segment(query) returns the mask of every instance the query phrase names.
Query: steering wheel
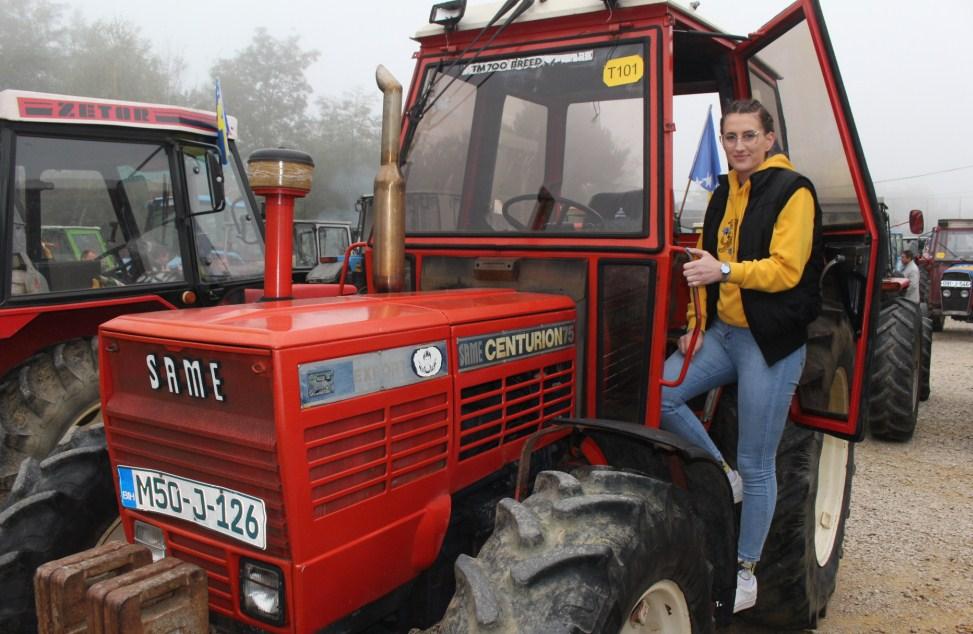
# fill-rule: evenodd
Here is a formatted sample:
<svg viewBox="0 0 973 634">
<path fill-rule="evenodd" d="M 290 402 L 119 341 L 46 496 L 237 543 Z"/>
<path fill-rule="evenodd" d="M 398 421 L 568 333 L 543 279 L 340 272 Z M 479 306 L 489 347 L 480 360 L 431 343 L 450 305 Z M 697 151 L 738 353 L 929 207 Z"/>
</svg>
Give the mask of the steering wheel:
<svg viewBox="0 0 973 634">
<path fill-rule="evenodd" d="M 509 224 L 519 231 L 533 231 L 542 230 L 547 227 L 558 227 L 564 225 L 567 214 L 562 211 L 573 208 L 582 211 L 585 217 L 584 225 L 597 228 L 606 225 L 606 219 L 596 210 L 584 204 L 568 198 L 547 193 L 539 194 L 530 193 L 512 197 L 503 202 L 501 209 L 501 214 Z M 559 218 L 552 222 L 550 218 L 545 218 L 540 226 L 534 227 L 538 218 L 532 218 L 529 227 L 509 213 L 510 207 L 514 204 L 528 200 L 540 203 L 547 203 L 556 204 L 563 208 Z"/>
<path fill-rule="evenodd" d="M 97 256 L 95 260 L 99 262 L 103 276 L 113 278 L 121 283 L 126 284 L 134 282 L 135 275 L 134 274 L 135 268 L 133 259 L 139 257 L 135 254 L 133 249 L 129 249 L 129 254 L 130 260 L 126 263 L 121 256 L 121 251 L 129 247 L 129 243 L 123 243 Z M 114 257 L 115 265 L 107 269 L 105 261 Z"/>
</svg>

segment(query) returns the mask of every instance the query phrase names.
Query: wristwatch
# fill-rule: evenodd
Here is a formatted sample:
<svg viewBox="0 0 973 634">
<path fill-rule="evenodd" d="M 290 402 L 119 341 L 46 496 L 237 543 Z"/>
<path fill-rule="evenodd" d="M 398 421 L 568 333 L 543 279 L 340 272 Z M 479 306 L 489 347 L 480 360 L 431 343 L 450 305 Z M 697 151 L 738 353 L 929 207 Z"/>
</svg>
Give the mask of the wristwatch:
<svg viewBox="0 0 973 634">
<path fill-rule="evenodd" d="M 720 272 L 722 276 L 721 282 L 726 283 L 731 271 L 729 263 L 723 261 L 720 266 Z"/>
</svg>

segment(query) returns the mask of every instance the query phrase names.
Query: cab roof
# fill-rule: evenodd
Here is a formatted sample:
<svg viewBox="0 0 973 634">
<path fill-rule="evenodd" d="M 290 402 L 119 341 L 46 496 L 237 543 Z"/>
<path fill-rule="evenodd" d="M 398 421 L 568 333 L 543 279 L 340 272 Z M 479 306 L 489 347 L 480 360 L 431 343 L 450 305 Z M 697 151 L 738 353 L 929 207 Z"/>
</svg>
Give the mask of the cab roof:
<svg viewBox="0 0 973 634">
<path fill-rule="evenodd" d="M 14 90 L 2 90 L 0 94 L 0 119 L 12 121 L 39 122 L 84 125 L 96 125 L 170 130 L 216 137 L 217 132 L 215 112 L 168 105 Z M 237 138 L 237 118 L 228 116 L 228 134 L 231 139 Z"/>
<path fill-rule="evenodd" d="M 605 0 L 548 0 L 544 2 L 536 2 L 517 19 L 516 23 L 559 18 L 573 15 L 606 11 Z M 466 31 L 480 29 L 486 26 L 503 4 L 503 0 L 493 0 L 489 2 L 468 6 L 463 17 L 454 31 Z M 700 17 L 688 6 L 676 0 L 617 0 L 617 10 L 650 5 L 668 5 L 677 12 L 682 13 L 705 25 L 712 30 L 722 32 L 722 30 Z M 436 24 L 428 24 L 419 28 L 414 37 L 418 39 L 444 34 L 444 27 Z M 503 24 L 503 17 L 497 24 Z M 431 7 L 434 0 L 430 0 Z"/>
</svg>

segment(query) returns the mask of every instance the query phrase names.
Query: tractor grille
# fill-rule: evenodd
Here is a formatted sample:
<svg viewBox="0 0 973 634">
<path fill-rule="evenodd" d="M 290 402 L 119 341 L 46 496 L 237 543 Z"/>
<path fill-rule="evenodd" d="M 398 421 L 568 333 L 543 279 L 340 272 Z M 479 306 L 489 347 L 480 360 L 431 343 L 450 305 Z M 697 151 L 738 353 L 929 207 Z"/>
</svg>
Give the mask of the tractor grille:
<svg viewBox="0 0 973 634">
<path fill-rule="evenodd" d="M 360 502 L 382 495 L 417 479 L 446 468 L 448 449 L 448 415 L 449 401 L 445 382 L 439 382 L 438 390 L 415 399 L 415 387 L 400 392 L 412 396 L 412 400 L 369 410 L 309 428 L 305 432 L 305 438 L 311 493 L 312 517 L 320 518 Z"/>
<path fill-rule="evenodd" d="M 963 313 L 969 312 L 970 308 L 970 294 L 973 290 L 970 285 L 971 279 L 967 273 L 959 272 L 947 272 L 943 274 L 941 285 L 942 306 L 944 311 L 957 311 Z M 966 292 L 966 297 L 963 296 L 963 292 Z M 949 294 L 948 298 L 946 295 L 947 291 Z M 963 287 L 958 285 L 963 283 Z"/>
<path fill-rule="evenodd" d="M 208 578 L 208 599 L 210 607 L 218 610 L 230 616 L 234 614 L 234 606 L 239 604 L 234 595 L 234 591 L 237 586 L 232 582 L 228 564 L 228 554 L 224 549 L 211 546 L 178 533 L 166 531 L 166 541 L 169 550 L 168 554 L 183 561 L 197 565 L 205 570 Z"/>
<path fill-rule="evenodd" d="M 256 440 L 246 440 L 233 434 L 233 429 L 215 425 L 205 426 L 205 433 L 198 433 L 162 420 L 116 415 L 111 418 L 109 430 L 116 464 L 132 464 L 169 473 L 253 495 L 265 501 L 267 516 L 267 553 L 280 557 L 286 557 L 288 546 L 281 486 L 273 440 L 266 444 Z M 253 419 L 246 420 L 236 419 L 235 426 L 247 428 L 270 427 L 269 438 L 273 438 L 273 420 Z M 165 520 L 193 531 L 201 530 L 198 526 L 175 518 Z M 145 407 L 139 412 L 150 412 L 151 408 Z"/>
<path fill-rule="evenodd" d="M 552 418 L 570 414 L 573 406 L 572 398 L 575 379 L 573 361 L 564 361 L 466 387 L 461 390 L 459 445 L 459 460 L 465 460 L 531 434 Z"/>
</svg>

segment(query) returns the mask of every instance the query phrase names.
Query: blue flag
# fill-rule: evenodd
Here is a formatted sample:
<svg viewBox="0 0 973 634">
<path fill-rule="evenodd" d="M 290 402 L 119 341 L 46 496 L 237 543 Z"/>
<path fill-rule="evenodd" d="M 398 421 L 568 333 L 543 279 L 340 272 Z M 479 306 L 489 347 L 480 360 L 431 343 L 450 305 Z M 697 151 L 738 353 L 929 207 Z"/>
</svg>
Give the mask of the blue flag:
<svg viewBox="0 0 973 634">
<path fill-rule="evenodd" d="M 227 154 L 229 127 L 225 111 L 222 95 L 220 80 L 217 79 L 215 85 L 217 136 L 217 145 L 221 156 L 221 160 L 224 165 L 228 163 Z"/>
<path fill-rule="evenodd" d="M 714 191 L 718 184 L 718 177 L 720 173 L 720 164 L 714 123 L 712 116 L 712 107 L 710 106 L 701 136 L 689 178 L 689 180 L 710 192 Z"/>
</svg>

